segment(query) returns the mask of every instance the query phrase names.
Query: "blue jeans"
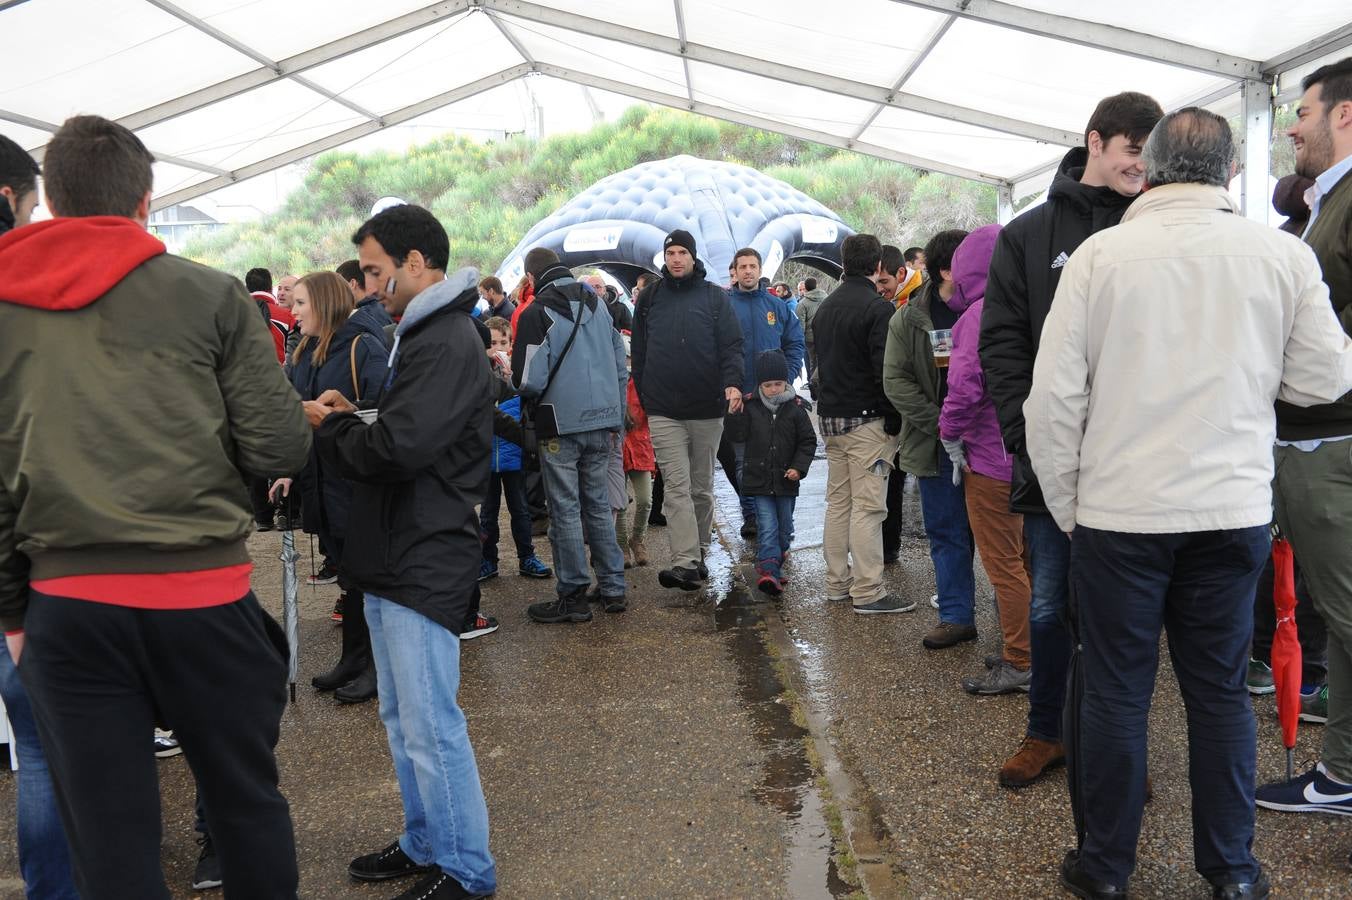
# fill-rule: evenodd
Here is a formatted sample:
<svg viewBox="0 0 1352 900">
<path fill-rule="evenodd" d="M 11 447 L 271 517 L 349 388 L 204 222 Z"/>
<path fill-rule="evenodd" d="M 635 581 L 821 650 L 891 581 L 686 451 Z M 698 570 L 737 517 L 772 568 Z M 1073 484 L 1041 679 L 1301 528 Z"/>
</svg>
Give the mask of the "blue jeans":
<svg viewBox="0 0 1352 900">
<path fill-rule="evenodd" d="M 1079 768 L 1077 783 L 1086 835 L 1079 856 L 1086 875 L 1121 886 L 1133 872 L 1145 795 L 1148 717 L 1156 679 L 1161 631 L 1167 632 L 1170 657 L 1186 707 L 1195 868 L 1214 883 L 1255 881 L 1259 868 L 1250 850 L 1254 834 L 1256 745 L 1255 720 L 1245 683 L 1252 624 L 1252 596 L 1270 546 L 1267 526 L 1181 534 L 1127 534 L 1080 527 L 1073 532 L 1072 555 L 1082 650 L 1083 691 L 1077 733 Z"/>
<path fill-rule="evenodd" d="M 495 863 L 489 849 L 488 815 L 464 714 L 455 702 L 460 678 L 460 638 L 423 615 L 387 599 L 367 593 L 365 607 L 377 677 L 381 721 L 385 726 L 404 809 L 405 829 L 398 842 L 409 858 L 422 865 L 437 865 L 473 894 L 494 892 L 496 885 Z"/>
<path fill-rule="evenodd" d="M 505 495 L 510 517 L 510 526 L 519 562 L 534 555 L 531 520 L 524 471 L 516 470 L 490 473 L 488 493 L 481 507 L 480 526 L 485 537 L 483 545 L 483 558 L 496 566 L 499 558 L 498 547 L 500 535 L 499 518 L 501 499 Z"/>
<path fill-rule="evenodd" d="M 1049 514 L 1024 514 L 1024 538 L 1031 579 L 1030 634 L 1031 669 L 1027 736 L 1042 740 L 1059 741 L 1061 737 L 1062 714 L 1071 649 L 1071 639 L 1066 620 L 1072 542 Z"/>
<path fill-rule="evenodd" d="M 783 560 L 791 545 L 794 534 L 793 519 L 796 497 L 791 495 L 752 496 L 757 525 L 758 563 L 778 578 Z"/>
<path fill-rule="evenodd" d="M 587 559 L 587 547 L 591 549 L 591 560 L 602 596 L 624 595 L 623 556 L 616 537 L 609 495 L 608 469 L 612 452 L 609 430 L 595 430 L 541 440 L 540 461 L 550 512 L 549 532 L 559 596 L 564 596 L 589 587 L 591 582 Z"/>
<path fill-rule="evenodd" d="M 68 845 L 59 813 L 51 778 L 39 738 L 31 706 L 6 645 L 0 641 L 0 694 L 7 710 L 19 768 L 17 780 L 17 832 L 20 870 L 27 896 L 32 899 L 79 900 L 73 878 Z"/>
<path fill-rule="evenodd" d="M 939 453 L 939 475 L 920 477 L 919 484 L 923 518 L 936 578 L 940 621 L 964 625 L 974 624 L 975 579 L 974 574 L 974 543 L 968 520 L 963 487 L 952 483 L 952 464 L 946 454 Z"/>
</svg>

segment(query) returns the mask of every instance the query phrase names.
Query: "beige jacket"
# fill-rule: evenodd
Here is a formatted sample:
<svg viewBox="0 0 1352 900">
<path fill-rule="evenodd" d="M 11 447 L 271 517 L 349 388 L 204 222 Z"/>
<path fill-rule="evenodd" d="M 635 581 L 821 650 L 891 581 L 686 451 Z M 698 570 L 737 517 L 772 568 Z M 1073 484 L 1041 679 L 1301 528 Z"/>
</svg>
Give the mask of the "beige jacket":
<svg viewBox="0 0 1352 900">
<path fill-rule="evenodd" d="M 1175 533 L 1250 527 L 1270 522 L 1276 398 L 1304 406 L 1334 400 L 1352 388 L 1352 344 L 1334 316 L 1314 253 L 1293 236 L 1243 218 L 1223 188 L 1181 184 L 1155 187 L 1132 204 L 1120 225 L 1092 236 L 1070 257 L 1045 324 L 1025 412 L 1028 449 L 1049 510 L 1064 531 L 1080 524 L 1096 529 L 1141 533 Z"/>
</svg>

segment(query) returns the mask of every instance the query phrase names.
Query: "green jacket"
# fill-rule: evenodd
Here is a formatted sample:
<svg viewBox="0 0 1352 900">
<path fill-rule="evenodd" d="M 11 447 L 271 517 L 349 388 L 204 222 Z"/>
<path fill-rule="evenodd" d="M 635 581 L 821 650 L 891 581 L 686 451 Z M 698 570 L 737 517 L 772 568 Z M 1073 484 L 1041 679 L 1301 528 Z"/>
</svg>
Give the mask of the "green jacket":
<svg viewBox="0 0 1352 900">
<path fill-rule="evenodd" d="M 1304 238 L 1318 258 L 1334 311 L 1346 332 L 1352 336 L 1352 171 L 1341 177 L 1321 200 L 1319 213 Z M 1296 441 L 1352 435 L 1352 392 L 1333 403 L 1303 408 L 1280 401 L 1276 403 L 1277 435 L 1280 440 Z"/>
<path fill-rule="evenodd" d="M 933 291 L 927 283 L 915 298 L 895 312 L 890 319 L 883 367 L 883 385 L 886 396 L 903 418 L 899 438 L 899 469 L 920 476 L 937 476 L 940 447 L 939 439 L 939 374 L 934 362 L 929 333 L 933 326 L 929 310 Z"/>
<path fill-rule="evenodd" d="M 815 341 L 812 329 L 812 320 L 827 294 L 825 290 L 819 288 L 806 292 L 798 302 L 796 313 L 801 323 L 804 336 L 804 340 L 807 345 L 813 345 Z"/>
<path fill-rule="evenodd" d="M 164 246 L 129 218 L 54 218 L 0 236 L 0 269 L 7 277 L 0 289 L 0 422 L 0 595 L 0 622 L 8 631 L 22 626 L 30 581 L 73 575 L 199 571 L 248 563 L 245 541 L 254 529 L 244 476 L 282 476 L 301 470 L 312 440 L 299 399 L 278 365 L 273 341 L 257 307 L 235 278 L 163 252 Z"/>
</svg>

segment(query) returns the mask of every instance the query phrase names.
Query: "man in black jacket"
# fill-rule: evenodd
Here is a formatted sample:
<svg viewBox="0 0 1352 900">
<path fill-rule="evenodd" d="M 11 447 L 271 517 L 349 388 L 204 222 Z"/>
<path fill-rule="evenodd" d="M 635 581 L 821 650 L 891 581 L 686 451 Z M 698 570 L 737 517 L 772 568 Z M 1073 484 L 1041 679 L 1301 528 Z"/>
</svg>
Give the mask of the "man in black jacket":
<svg viewBox="0 0 1352 900">
<path fill-rule="evenodd" d="M 496 886 L 495 864 L 489 851 L 487 811 L 463 713 L 458 707 L 460 632 L 477 597 L 481 551 L 474 505 L 482 496 L 488 475 L 492 421 L 489 365 L 471 316 L 477 301 L 478 271 L 467 267 L 446 278 L 449 243 L 441 224 L 422 207 L 401 204 L 372 217 L 354 235 L 368 287 L 377 290 L 388 313 L 400 319 L 375 418 L 367 424 L 341 394 L 332 390 L 306 405 L 323 461 L 354 483 L 349 532 L 342 565 L 363 591 L 384 723 L 404 804 L 405 830 L 390 847 L 355 859 L 348 868 L 352 877 L 370 882 L 426 872 L 428 877 L 401 897 L 435 900 L 492 894 Z"/>
<path fill-rule="evenodd" d="M 874 235 L 862 234 L 848 237 L 841 247 L 844 275 L 840 284 L 822 303 L 812 320 L 817 356 L 819 421 L 826 445 L 828 475 L 824 551 L 827 567 L 827 595 L 829 600 L 852 600 L 856 614 L 907 612 L 916 605 L 888 593 L 883 582 L 882 524 L 886 516 L 886 487 L 897 453 L 901 419 L 884 394 L 882 374 L 888 327 L 894 306 L 878 294 L 877 280 L 882 270 L 882 246 Z"/>
<path fill-rule="evenodd" d="M 1002 767 L 998 780 L 1006 787 L 1023 787 L 1064 761 L 1061 720 L 1071 643 L 1066 624 L 1070 543 L 1046 510 L 1026 450 L 1023 405 L 1028 396 L 1039 339 L 1064 266 L 1075 249 L 1092 234 L 1116 224 L 1145 184 L 1140 151 L 1163 111 L 1157 102 L 1142 93 L 1126 92 L 1100 101 L 1086 127 L 1086 147 L 1069 150 L 1061 164 L 1045 203 L 1015 218 L 1000 234 L 991 261 L 978 349 L 988 388 L 997 412 L 1005 446 L 1014 459 L 1010 510 L 1024 514 L 1024 534 L 1032 579 L 1030 619 L 1031 667 L 1028 731 L 1018 751 Z"/>
<path fill-rule="evenodd" d="M 724 413 L 741 411 L 744 368 L 741 330 L 724 289 L 706 280 L 706 269 L 696 257 L 694 237 L 679 228 L 665 237 L 663 278 L 638 295 L 631 351 L 633 377 L 649 421 L 655 455 L 665 483 L 664 507 L 672 549 L 672 568 L 659 571 L 659 582 L 665 587 L 696 591 L 707 576 L 702 560 L 710 539 L 713 507 L 712 488 L 713 460 L 722 435 Z"/>
</svg>

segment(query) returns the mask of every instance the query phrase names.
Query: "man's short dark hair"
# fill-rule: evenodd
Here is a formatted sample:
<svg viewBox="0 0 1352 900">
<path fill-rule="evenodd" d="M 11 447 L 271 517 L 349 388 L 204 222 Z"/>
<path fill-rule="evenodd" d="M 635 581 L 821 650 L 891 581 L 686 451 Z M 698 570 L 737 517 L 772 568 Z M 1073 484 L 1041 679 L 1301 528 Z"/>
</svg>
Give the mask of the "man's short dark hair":
<svg viewBox="0 0 1352 900">
<path fill-rule="evenodd" d="M 842 256 L 843 274 L 847 276 L 853 275 L 867 277 L 875 275 L 881 260 L 882 250 L 881 243 L 874 235 L 862 233 L 849 236 L 843 241 L 841 250 Z"/>
<path fill-rule="evenodd" d="M 1311 73 L 1302 80 L 1302 92 L 1317 84 L 1321 86 L 1321 100 L 1326 110 L 1341 102 L 1352 101 L 1352 57 L 1346 57 L 1340 61 L 1322 66 Z"/>
<path fill-rule="evenodd" d="M 657 280 L 658 276 L 651 272 L 645 271 L 639 274 L 636 279 L 635 286 L 636 291 Z"/>
<path fill-rule="evenodd" d="M 1097 132 L 1105 146 L 1114 136 L 1124 135 L 1132 144 L 1143 145 L 1157 122 L 1163 117 L 1163 110 L 1158 102 L 1146 94 L 1128 91 L 1102 99 L 1092 113 L 1085 131 L 1085 144 L 1087 148 L 1090 132 Z"/>
<path fill-rule="evenodd" d="M 495 276 L 486 276 L 480 281 L 478 286 L 480 291 L 489 291 L 500 294 L 504 293 L 501 281 Z"/>
<path fill-rule="evenodd" d="M 524 261 L 525 272 L 530 275 L 538 281 L 548 269 L 560 262 L 558 255 L 552 249 L 541 247 L 536 247 L 527 252 Z"/>
<path fill-rule="evenodd" d="M 44 160 L 44 181 L 52 212 L 65 217 L 76 217 L 105 215 L 133 217 L 141 201 L 151 189 L 153 157 L 139 139 L 126 127 L 99 116 L 83 115 L 67 119 L 47 145 Z"/>
<path fill-rule="evenodd" d="M 364 284 L 365 277 L 358 260 L 352 259 L 344 262 L 335 269 L 335 272 L 346 281 L 356 281 L 360 284 Z"/>
<path fill-rule="evenodd" d="M 904 260 L 908 265 L 912 263 L 924 252 L 922 247 L 913 246 L 906 249 L 903 254 Z"/>
<path fill-rule="evenodd" d="M 969 233 L 961 229 L 949 229 L 938 233 L 932 237 L 923 250 L 926 260 L 926 268 L 930 281 L 936 286 L 942 283 L 941 270 L 951 269 L 954 252 Z"/>
<path fill-rule="evenodd" d="M 803 283 L 806 291 L 812 291 L 817 289 L 817 278 L 808 276 L 810 277 L 805 278 Z"/>
<path fill-rule="evenodd" d="M 258 267 L 249 270 L 246 274 L 244 280 L 246 289 L 250 292 L 264 292 L 271 293 L 273 286 L 272 276 L 269 269 Z"/>
<path fill-rule="evenodd" d="M 31 155 L 10 138 L 0 135 L 0 187 L 10 187 L 18 199 L 36 190 L 40 168 Z"/>
<path fill-rule="evenodd" d="M 735 268 L 739 259 L 746 256 L 754 257 L 760 266 L 763 262 L 761 255 L 758 251 L 753 248 L 747 247 L 743 247 L 735 252 L 731 266 Z"/>
<path fill-rule="evenodd" d="M 365 222 L 353 235 L 352 244 L 360 245 L 369 237 L 374 239 L 397 264 L 402 266 L 411 252 L 416 250 L 422 255 L 427 266 L 435 270 L 446 271 L 449 255 L 449 242 L 445 229 L 432 213 L 423 207 L 411 204 L 401 204 L 385 210 Z"/>
<path fill-rule="evenodd" d="M 898 247 L 891 245 L 883 245 L 882 248 L 881 260 L 884 271 L 895 277 L 904 264 L 904 259 L 902 251 Z"/>
</svg>

